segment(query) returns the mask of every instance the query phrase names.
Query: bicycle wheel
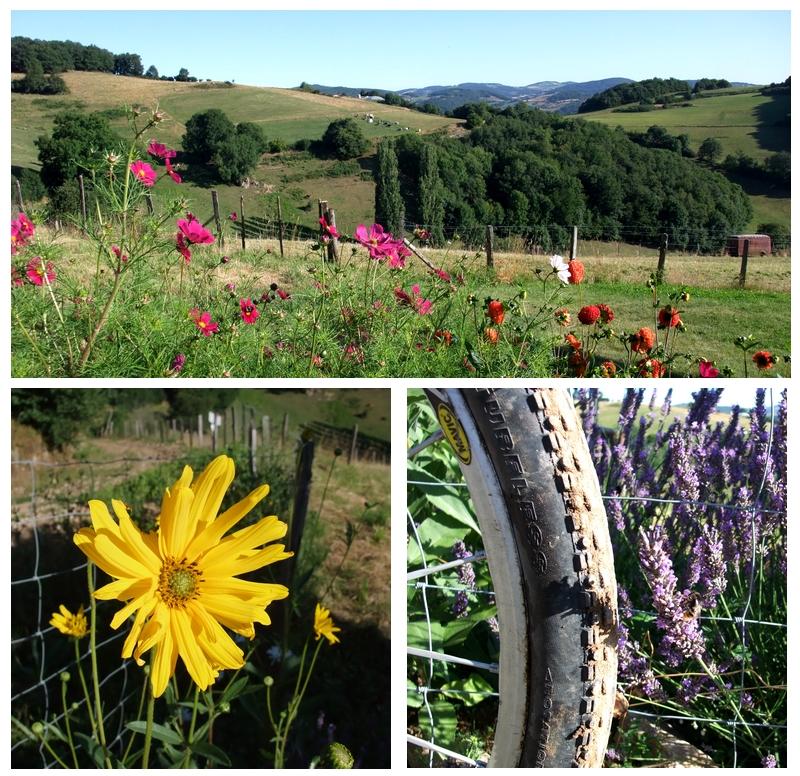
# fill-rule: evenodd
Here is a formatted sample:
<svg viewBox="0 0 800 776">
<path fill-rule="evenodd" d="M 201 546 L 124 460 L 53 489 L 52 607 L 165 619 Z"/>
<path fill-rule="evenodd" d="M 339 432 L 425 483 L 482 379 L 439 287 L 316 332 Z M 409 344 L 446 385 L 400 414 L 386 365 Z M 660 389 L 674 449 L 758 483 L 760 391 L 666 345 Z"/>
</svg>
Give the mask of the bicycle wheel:
<svg viewBox="0 0 800 776">
<path fill-rule="evenodd" d="M 499 701 L 490 766 L 498 767 L 600 767 L 611 727 L 616 687 L 616 589 L 612 551 L 600 489 L 581 426 L 569 397 L 564 391 L 547 389 L 443 389 L 426 391 L 444 434 L 459 460 L 479 522 L 496 601 L 499 632 Z"/>
</svg>

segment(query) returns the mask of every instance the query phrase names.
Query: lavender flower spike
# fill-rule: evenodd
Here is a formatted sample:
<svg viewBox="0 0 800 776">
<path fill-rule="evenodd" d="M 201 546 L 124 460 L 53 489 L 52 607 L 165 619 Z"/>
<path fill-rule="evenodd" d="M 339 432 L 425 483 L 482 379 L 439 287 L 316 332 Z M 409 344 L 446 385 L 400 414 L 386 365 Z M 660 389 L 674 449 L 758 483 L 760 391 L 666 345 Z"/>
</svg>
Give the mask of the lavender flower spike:
<svg viewBox="0 0 800 776">
<path fill-rule="evenodd" d="M 702 657 L 705 653 L 705 642 L 697 620 L 686 613 L 689 606 L 690 591 L 677 591 L 677 579 L 673 569 L 671 558 L 671 550 L 663 528 L 657 526 L 646 532 L 640 528 L 640 539 L 639 556 L 645 576 L 651 588 L 653 604 L 657 613 L 656 625 L 664 633 L 660 646 L 660 651 L 669 666 L 678 666 L 686 659 Z"/>
</svg>

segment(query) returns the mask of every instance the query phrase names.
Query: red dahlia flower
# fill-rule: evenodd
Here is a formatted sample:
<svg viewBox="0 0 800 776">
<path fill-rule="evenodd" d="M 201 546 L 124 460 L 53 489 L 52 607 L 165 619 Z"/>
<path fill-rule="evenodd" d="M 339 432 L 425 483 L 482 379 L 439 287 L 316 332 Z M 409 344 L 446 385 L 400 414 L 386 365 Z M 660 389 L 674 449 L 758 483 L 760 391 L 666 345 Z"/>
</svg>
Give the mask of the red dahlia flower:
<svg viewBox="0 0 800 776">
<path fill-rule="evenodd" d="M 679 326 L 681 322 L 679 311 L 675 308 L 671 306 L 667 306 L 658 311 L 658 327 L 662 329 L 669 328 L 673 328 Z"/>
<path fill-rule="evenodd" d="M 498 300 L 491 300 L 487 306 L 487 313 L 486 313 L 493 323 L 500 326 L 504 320 L 505 312 L 504 307 L 502 302 Z"/>
<path fill-rule="evenodd" d="M 600 318 L 601 314 L 600 307 L 593 305 L 592 305 L 582 307 L 578 314 L 578 318 L 581 323 L 585 325 L 593 325 Z"/>
</svg>

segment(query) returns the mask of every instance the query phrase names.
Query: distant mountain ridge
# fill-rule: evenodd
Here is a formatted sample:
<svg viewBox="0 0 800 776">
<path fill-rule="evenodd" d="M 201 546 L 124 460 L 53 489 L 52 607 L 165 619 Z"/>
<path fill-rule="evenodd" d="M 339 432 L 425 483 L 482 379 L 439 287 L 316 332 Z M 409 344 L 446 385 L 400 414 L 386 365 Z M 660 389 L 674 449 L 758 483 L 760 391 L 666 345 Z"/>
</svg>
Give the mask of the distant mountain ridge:
<svg viewBox="0 0 800 776">
<path fill-rule="evenodd" d="M 498 83 L 467 82 L 454 85 L 434 85 L 418 88 L 391 90 L 380 88 L 362 88 L 305 84 L 306 88 L 310 88 L 325 94 L 335 94 L 357 97 L 361 94 L 382 94 L 387 91 L 392 91 L 412 103 L 419 105 L 430 103 L 447 112 L 467 103 L 484 102 L 498 108 L 503 108 L 516 103 L 525 103 L 542 110 L 564 114 L 575 114 L 582 103 L 591 97 L 621 84 L 635 83 L 633 79 L 617 77 L 581 82 L 540 81 L 523 86 L 510 86 Z M 686 83 L 692 88 L 697 79 L 687 79 Z M 732 86 L 744 86 L 749 84 L 732 81 Z"/>
<path fill-rule="evenodd" d="M 485 102 L 499 108 L 522 102 L 547 111 L 568 114 L 577 112 L 578 105 L 590 96 L 622 83 L 629 83 L 633 80 L 619 77 L 583 82 L 542 81 L 522 86 L 512 86 L 496 83 L 467 82 L 455 85 L 434 85 L 425 87 L 395 90 L 342 87 L 335 87 L 313 84 L 306 85 L 325 94 L 339 94 L 356 97 L 361 93 L 393 91 L 410 102 L 417 104 L 433 103 L 443 111 L 448 111 L 468 103 Z"/>
</svg>

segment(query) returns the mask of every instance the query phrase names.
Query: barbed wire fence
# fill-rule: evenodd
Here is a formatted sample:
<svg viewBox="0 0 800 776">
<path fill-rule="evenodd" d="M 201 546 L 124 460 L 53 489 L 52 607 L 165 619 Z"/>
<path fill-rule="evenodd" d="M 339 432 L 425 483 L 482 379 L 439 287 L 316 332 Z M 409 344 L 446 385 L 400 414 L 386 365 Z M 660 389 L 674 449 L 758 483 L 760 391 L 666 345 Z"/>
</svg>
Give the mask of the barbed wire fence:
<svg viewBox="0 0 800 776">
<path fill-rule="evenodd" d="M 787 724 L 744 721 L 742 715 L 748 654 L 751 664 L 753 657 L 748 648 L 751 628 L 776 628 L 787 631 L 787 623 L 748 618 L 755 590 L 756 555 L 759 544 L 755 520 L 758 515 L 782 515 L 786 513 L 766 508 L 762 504 L 769 466 L 765 468 L 751 504 L 747 506 L 695 500 L 611 494 L 602 495 L 605 502 L 641 503 L 676 506 L 683 505 L 704 507 L 710 510 L 737 511 L 746 515 L 749 521 L 751 550 L 746 598 L 741 611 L 736 616 L 700 615 L 698 619 L 708 622 L 731 622 L 739 633 L 738 651 L 742 658 L 739 670 L 738 705 L 736 716 L 725 718 L 702 717 L 656 712 L 629 708 L 627 714 L 657 721 L 661 720 L 722 725 L 732 730 L 732 767 L 737 767 L 739 757 L 738 744 L 739 730 L 745 726 L 775 730 L 788 730 Z M 437 744 L 434 735 L 434 714 L 429 697 L 446 692 L 433 685 L 436 663 L 458 663 L 496 673 L 497 666 L 488 666 L 448 654 L 443 644 L 436 644 L 427 599 L 428 590 L 454 597 L 465 592 L 492 596 L 494 591 L 473 589 L 451 584 L 431 583 L 429 579 L 439 573 L 465 565 L 485 561 L 485 553 L 479 551 L 462 558 L 428 567 L 414 515 L 407 511 L 409 541 L 414 542 L 422 560 L 422 568 L 408 570 L 406 585 L 419 596 L 427 628 L 428 650 L 421 650 L 407 645 L 408 657 L 420 657 L 428 660 L 428 674 L 424 684 L 416 688 L 430 724 L 431 741 L 407 734 L 407 743 L 426 752 L 429 766 L 433 767 L 434 752 L 455 762 L 474 767 L 484 767 L 485 763 Z M 407 479 L 406 485 L 428 488 L 465 489 L 469 486 L 463 481 L 438 481 L 434 478 L 423 480 Z M 775 417 L 775 403 L 771 400 L 769 431 L 766 456 L 769 461 L 772 448 Z M 430 443 L 442 442 L 442 433 L 436 433 L 423 443 L 409 450 L 409 459 Z M 657 619 L 657 612 L 632 609 L 633 614 Z M 498 697 L 497 692 L 470 693 Z M 626 689 L 629 683 L 619 682 L 621 688 Z M 448 688 L 446 693 L 457 694 Z M 413 604 L 409 601 L 409 614 Z"/>
</svg>

